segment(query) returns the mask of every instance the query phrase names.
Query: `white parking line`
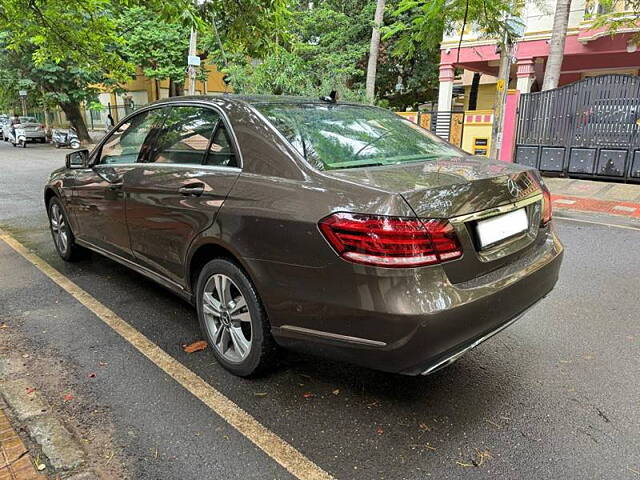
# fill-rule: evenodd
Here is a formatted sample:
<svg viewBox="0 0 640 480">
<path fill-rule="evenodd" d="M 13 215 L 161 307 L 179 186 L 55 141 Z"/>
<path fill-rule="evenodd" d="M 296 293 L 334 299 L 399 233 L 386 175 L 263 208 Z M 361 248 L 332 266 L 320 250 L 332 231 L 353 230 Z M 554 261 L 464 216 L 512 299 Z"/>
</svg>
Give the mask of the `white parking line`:
<svg viewBox="0 0 640 480">
<path fill-rule="evenodd" d="M 333 477 L 280 437 L 266 428 L 253 417 L 209 384 L 195 373 L 173 358 L 111 310 L 23 245 L 9 234 L 0 229 L 0 238 L 14 250 L 72 296 L 167 374 L 212 410 L 294 476 L 302 480 L 332 480 Z"/>
</svg>

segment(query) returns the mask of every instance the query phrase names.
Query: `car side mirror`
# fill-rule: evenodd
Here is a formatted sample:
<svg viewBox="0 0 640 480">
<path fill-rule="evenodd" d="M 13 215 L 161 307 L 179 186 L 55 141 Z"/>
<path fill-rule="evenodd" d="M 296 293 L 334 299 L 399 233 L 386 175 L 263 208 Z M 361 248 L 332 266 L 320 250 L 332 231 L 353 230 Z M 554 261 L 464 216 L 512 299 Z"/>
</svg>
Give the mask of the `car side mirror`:
<svg viewBox="0 0 640 480">
<path fill-rule="evenodd" d="M 89 150 L 85 149 L 77 150 L 67 154 L 66 157 L 66 168 L 73 169 L 80 169 L 88 167 L 89 159 Z"/>
</svg>

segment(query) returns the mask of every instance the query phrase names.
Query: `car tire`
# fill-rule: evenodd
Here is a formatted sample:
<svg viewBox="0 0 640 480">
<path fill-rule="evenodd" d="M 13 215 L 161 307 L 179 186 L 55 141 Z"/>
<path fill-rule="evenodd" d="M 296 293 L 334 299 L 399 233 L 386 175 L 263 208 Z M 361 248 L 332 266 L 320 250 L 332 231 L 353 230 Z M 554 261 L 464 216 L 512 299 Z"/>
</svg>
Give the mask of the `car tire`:
<svg viewBox="0 0 640 480">
<path fill-rule="evenodd" d="M 62 259 L 69 262 L 78 260 L 82 256 L 83 248 L 76 244 L 74 236 L 70 226 L 66 212 L 59 198 L 55 196 L 50 199 L 47 210 L 49 218 L 49 224 L 56 251 Z"/>
<path fill-rule="evenodd" d="M 277 347 L 271 333 L 269 320 L 255 288 L 246 273 L 235 263 L 227 259 L 219 258 L 210 261 L 200 271 L 196 286 L 196 303 L 200 327 L 215 357 L 222 366 L 233 374 L 243 377 L 256 376 L 269 370 L 276 363 Z"/>
</svg>

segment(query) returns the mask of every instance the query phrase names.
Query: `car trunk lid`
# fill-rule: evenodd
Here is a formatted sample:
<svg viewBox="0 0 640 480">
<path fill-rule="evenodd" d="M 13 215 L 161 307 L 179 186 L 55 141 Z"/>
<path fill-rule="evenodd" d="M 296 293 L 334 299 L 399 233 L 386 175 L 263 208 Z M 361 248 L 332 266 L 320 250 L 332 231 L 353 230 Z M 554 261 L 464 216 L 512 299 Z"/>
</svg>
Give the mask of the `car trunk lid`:
<svg viewBox="0 0 640 480">
<path fill-rule="evenodd" d="M 541 189 L 534 175 L 520 166 L 470 157 L 458 157 L 425 162 L 377 167 L 335 170 L 327 173 L 333 176 L 397 194 L 401 194 L 419 218 L 449 219 L 456 230 L 463 247 L 463 258 L 442 264 L 453 283 L 464 282 L 494 270 L 517 258 L 529 249 L 538 235 L 541 211 Z M 478 232 L 478 224 L 489 218 L 515 211 L 521 209 L 526 215 L 528 228 L 489 245 L 481 245 Z"/>
</svg>

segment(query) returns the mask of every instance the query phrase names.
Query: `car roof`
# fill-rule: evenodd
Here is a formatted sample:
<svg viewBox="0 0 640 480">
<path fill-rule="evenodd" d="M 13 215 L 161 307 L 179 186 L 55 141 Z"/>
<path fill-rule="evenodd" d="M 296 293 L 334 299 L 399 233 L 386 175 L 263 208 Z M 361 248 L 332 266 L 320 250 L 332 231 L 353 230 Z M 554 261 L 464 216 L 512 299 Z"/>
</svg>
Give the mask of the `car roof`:
<svg viewBox="0 0 640 480">
<path fill-rule="evenodd" d="M 264 104 L 327 104 L 329 103 L 318 98 L 297 96 L 275 95 L 247 95 L 224 93 L 219 94 L 186 96 L 170 97 L 154 102 L 154 104 L 161 104 L 185 101 L 194 101 L 205 102 L 210 101 L 219 105 L 221 101 L 230 104 L 236 104 L 240 103 L 253 105 Z M 337 104 L 348 105 L 366 106 L 367 105 L 351 102 L 346 102 L 338 101 Z"/>
</svg>

